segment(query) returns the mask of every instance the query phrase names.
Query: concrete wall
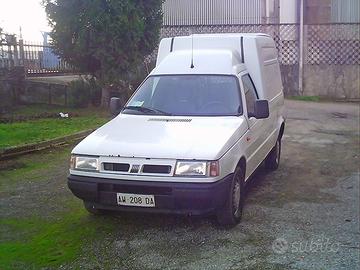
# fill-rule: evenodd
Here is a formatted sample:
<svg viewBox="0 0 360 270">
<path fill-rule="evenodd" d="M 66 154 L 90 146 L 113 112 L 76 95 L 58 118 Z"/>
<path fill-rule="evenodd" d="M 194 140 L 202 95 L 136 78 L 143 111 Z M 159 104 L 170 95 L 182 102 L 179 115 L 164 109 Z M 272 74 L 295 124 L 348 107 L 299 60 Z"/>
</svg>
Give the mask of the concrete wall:
<svg viewBox="0 0 360 270">
<path fill-rule="evenodd" d="M 299 67 L 298 63 L 293 65 L 280 65 L 280 67 L 282 79 L 284 90 L 284 94 L 287 96 L 295 96 L 299 95 L 298 91 L 299 87 Z"/>
<path fill-rule="evenodd" d="M 23 67 L 16 67 L 11 69 L 5 68 L 1 68 L 0 71 L 0 113 L 18 102 L 18 93 L 24 87 L 25 72 Z"/>
<path fill-rule="evenodd" d="M 11 84 L 8 82 L 0 79 L 0 114 L 1 112 L 1 111 L 12 106 L 14 102 L 13 92 L 13 88 Z"/>
<path fill-rule="evenodd" d="M 330 98 L 343 99 L 360 99 L 360 65 L 306 65 L 304 68 L 304 95 L 308 95 L 325 96 Z"/>
<path fill-rule="evenodd" d="M 67 99 L 67 86 L 56 84 L 51 84 L 39 82 L 27 81 L 26 82 L 23 89 L 19 93 L 19 103 L 24 104 L 40 104 L 63 105 L 67 105 L 68 100 Z"/>
</svg>

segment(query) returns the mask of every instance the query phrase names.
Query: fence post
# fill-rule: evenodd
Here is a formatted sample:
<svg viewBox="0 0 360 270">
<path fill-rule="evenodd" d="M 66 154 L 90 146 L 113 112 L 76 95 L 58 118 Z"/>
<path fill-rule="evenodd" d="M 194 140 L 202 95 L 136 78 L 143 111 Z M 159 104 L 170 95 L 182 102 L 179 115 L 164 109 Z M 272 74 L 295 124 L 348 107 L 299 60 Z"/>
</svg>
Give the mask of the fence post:
<svg viewBox="0 0 360 270">
<path fill-rule="evenodd" d="M 24 57 L 25 59 L 24 50 L 24 44 L 22 39 L 20 39 L 19 42 L 19 56 L 20 54 L 19 64 L 22 66 L 24 66 Z"/>
<path fill-rule="evenodd" d="M 262 6 L 261 13 L 261 24 L 266 24 L 267 20 L 267 16 L 266 13 L 267 15 L 266 4 L 266 0 L 262 0 L 261 5 Z"/>
<path fill-rule="evenodd" d="M 9 64 L 7 65 L 11 68 L 14 67 L 13 55 L 12 48 L 12 44 L 13 44 L 12 40 L 13 36 L 11 35 L 5 35 L 5 39 L 8 47 L 8 58 Z"/>
<path fill-rule="evenodd" d="M 303 95 L 303 77 L 304 57 L 304 0 L 300 0 L 300 25 L 299 44 L 299 89 L 299 94 L 302 95 Z"/>
<path fill-rule="evenodd" d="M 17 40 L 15 36 L 14 36 L 13 40 L 14 54 L 14 64 L 15 68 L 17 66 L 19 66 L 19 60 L 17 46 Z"/>
</svg>

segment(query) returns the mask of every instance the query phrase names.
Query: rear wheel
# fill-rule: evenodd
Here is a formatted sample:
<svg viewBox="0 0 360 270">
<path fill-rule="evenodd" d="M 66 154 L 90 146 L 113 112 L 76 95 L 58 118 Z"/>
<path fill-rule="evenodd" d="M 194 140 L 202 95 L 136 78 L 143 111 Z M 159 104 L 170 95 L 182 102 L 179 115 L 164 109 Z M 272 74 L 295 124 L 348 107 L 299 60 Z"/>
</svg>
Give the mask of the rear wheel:
<svg viewBox="0 0 360 270">
<path fill-rule="evenodd" d="M 99 215 L 103 214 L 103 210 L 96 208 L 93 203 L 86 201 L 84 201 L 84 206 L 86 210 L 90 213 L 94 215 Z"/>
<path fill-rule="evenodd" d="M 281 152 L 281 139 L 279 138 L 276 143 L 276 144 L 273 148 L 268 155 L 265 160 L 265 165 L 267 169 L 271 170 L 275 170 L 279 167 Z"/>
<path fill-rule="evenodd" d="M 217 216 L 217 220 L 219 224 L 223 226 L 232 227 L 239 223 L 241 219 L 244 197 L 244 173 L 239 166 L 235 172 L 233 177 L 229 194 L 225 205 L 222 209 L 218 211 Z"/>
</svg>

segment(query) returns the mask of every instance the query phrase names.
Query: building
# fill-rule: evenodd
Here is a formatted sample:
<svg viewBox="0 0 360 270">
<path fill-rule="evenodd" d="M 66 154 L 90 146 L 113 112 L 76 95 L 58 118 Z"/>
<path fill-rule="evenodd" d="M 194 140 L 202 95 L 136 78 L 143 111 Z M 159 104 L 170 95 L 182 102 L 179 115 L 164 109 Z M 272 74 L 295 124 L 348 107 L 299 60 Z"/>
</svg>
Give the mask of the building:
<svg viewBox="0 0 360 270">
<path fill-rule="evenodd" d="M 258 24 L 299 23 L 300 0 L 166 0 L 163 5 L 164 21 L 164 26 L 191 25 L 210 25 L 241 24 Z M 303 0 L 304 4 L 305 24 L 329 23 L 360 23 L 360 0 Z"/>
<path fill-rule="evenodd" d="M 304 0 L 304 22 L 307 24 L 339 23 L 360 23 L 360 0 Z M 299 22 L 300 0 L 280 0 L 280 23 L 295 23 Z"/>
<path fill-rule="evenodd" d="M 164 25 L 169 25 L 173 26 L 178 25 L 208 25 L 231 24 L 252 24 L 275 23 L 278 21 L 278 0 L 166 0 L 163 5 L 164 19 Z"/>
</svg>

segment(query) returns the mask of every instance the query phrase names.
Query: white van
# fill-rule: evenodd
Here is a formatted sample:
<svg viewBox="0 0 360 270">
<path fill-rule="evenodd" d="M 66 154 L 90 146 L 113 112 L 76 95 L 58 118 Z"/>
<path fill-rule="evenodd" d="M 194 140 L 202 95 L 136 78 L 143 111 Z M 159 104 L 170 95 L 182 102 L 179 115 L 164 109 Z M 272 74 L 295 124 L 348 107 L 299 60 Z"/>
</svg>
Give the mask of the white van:
<svg viewBox="0 0 360 270">
<path fill-rule="evenodd" d="M 274 170 L 279 167 L 281 140 L 285 126 L 283 114 L 284 97 L 277 52 L 274 42 L 270 36 L 263 34 L 202 34 L 163 39 L 160 44 L 156 66 L 132 96 L 124 107 L 120 109 L 118 98 L 110 100 L 112 111 L 119 113 L 116 117 L 83 140 L 72 150 L 70 174 L 68 178 L 68 185 L 74 195 L 82 199 L 87 210 L 95 214 L 103 210 L 146 211 L 168 213 L 191 214 L 215 214 L 220 224 L 233 226 L 240 221 L 244 196 L 244 185 L 259 165 L 264 161 L 267 168 Z"/>
</svg>

